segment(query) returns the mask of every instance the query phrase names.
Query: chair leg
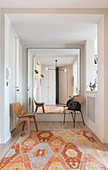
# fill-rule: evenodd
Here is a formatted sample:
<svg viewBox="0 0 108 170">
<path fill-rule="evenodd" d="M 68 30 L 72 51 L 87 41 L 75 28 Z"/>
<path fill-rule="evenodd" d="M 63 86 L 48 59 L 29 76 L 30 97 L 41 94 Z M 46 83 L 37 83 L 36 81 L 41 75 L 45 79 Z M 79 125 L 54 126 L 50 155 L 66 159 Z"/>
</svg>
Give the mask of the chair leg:
<svg viewBox="0 0 108 170">
<path fill-rule="evenodd" d="M 45 113 L 44 105 L 42 105 L 43 113 Z"/>
<path fill-rule="evenodd" d="M 65 125 L 65 120 L 66 112 L 64 110 L 64 123 Z"/>
<path fill-rule="evenodd" d="M 17 135 L 16 134 L 16 130 L 17 131 L 20 124 L 20 118 L 19 118 L 17 123 L 15 131 L 13 136 Z"/>
<path fill-rule="evenodd" d="M 37 113 L 38 107 L 39 106 L 36 106 L 35 113 Z"/>
<path fill-rule="evenodd" d="M 23 124 L 22 131 L 24 131 L 24 129 L 26 121 L 24 121 Z"/>
<path fill-rule="evenodd" d="M 36 120 L 35 115 L 33 117 L 36 129 L 38 132 L 38 128 Z"/>
<path fill-rule="evenodd" d="M 85 124 L 82 111 L 80 111 L 83 123 L 85 126 Z"/>
<path fill-rule="evenodd" d="M 73 113 L 71 112 L 72 117 L 73 121 L 73 128 L 75 128 L 75 124 L 76 116 L 76 112 Z"/>
<path fill-rule="evenodd" d="M 30 124 L 30 119 L 28 118 L 27 120 L 28 124 L 29 136 L 30 137 L 31 137 L 31 133 Z"/>
</svg>

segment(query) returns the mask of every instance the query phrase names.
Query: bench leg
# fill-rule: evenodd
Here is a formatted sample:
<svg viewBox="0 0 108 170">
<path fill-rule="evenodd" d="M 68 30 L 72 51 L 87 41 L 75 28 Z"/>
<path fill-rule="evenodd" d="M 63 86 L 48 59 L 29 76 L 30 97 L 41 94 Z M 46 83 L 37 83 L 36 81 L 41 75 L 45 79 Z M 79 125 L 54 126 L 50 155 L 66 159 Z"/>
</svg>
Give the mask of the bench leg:
<svg viewBox="0 0 108 170">
<path fill-rule="evenodd" d="M 83 123 L 85 126 L 85 124 L 82 111 L 80 111 Z"/>
<path fill-rule="evenodd" d="M 45 112 L 44 105 L 42 105 L 42 108 L 44 114 Z"/>
<path fill-rule="evenodd" d="M 64 110 L 64 119 L 63 123 L 65 124 L 65 120 L 66 112 Z"/>
<path fill-rule="evenodd" d="M 33 117 L 36 129 L 38 132 L 38 128 L 36 120 L 35 115 Z"/>
</svg>

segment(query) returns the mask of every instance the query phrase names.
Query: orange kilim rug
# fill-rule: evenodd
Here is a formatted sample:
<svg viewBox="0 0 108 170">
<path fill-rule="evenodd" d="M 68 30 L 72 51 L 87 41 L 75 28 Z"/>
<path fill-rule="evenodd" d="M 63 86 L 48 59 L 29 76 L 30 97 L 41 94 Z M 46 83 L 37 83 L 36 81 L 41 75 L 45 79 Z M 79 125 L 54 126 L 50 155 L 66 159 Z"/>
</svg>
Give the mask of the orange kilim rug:
<svg viewBox="0 0 108 170">
<path fill-rule="evenodd" d="M 32 170 L 30 169 L 36 170 L 34 169 L 43 170 L 68 170 L 72 169 L 83 170 L 107 170 L 108 166 L 108 152 L 103 152 L 99 147 L 89 132 L 90 131 L 84 130 L 41 130 L 37 132 L 33 130 L 32 131 L 32 136 L 33 137 L 29 138 L 26 133 L 23 133 L 18 140 L 1 161 L 0 164 L 0 169 L 7 170 Z"/>
<path fill-rule="evenodd" d="M 64 107 L 62 106 L 58 106 L 54 105 L 56 106 L 44 106 L 45 110 L 45 113 L 63 113 L 64 109 Z M 43 113 L 41 106 L 40 108 L 39 106 L 37 113 Z"/>
</svg>

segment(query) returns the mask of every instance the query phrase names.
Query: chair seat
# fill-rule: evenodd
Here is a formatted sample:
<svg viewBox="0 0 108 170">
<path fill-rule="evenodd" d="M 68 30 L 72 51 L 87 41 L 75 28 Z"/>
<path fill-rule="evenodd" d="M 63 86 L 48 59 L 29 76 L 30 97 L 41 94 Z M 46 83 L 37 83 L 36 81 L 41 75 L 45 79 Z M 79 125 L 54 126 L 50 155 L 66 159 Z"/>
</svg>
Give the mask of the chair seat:
<svg viewBox="0 0 108 170">
<path fill-rule="evenodd" d="M 34 113 L 28 113 L 20 115 L 19 116 L 20 118 L 25 117 L 29 117 L 34 115 L 36 113 L 32 112 Z"/>
<path fill-rule="evenodd" d="M 44 103 L 37 103 L 37 105 L 44 105 Z"/>
<path fill-rule="evenodd" d="M 63 110 L 67 113 L 71 113 L 69 112 L 74 113 L 76 112 L 73 110 L 69 110 L 68 107 Z"/>
</svg>

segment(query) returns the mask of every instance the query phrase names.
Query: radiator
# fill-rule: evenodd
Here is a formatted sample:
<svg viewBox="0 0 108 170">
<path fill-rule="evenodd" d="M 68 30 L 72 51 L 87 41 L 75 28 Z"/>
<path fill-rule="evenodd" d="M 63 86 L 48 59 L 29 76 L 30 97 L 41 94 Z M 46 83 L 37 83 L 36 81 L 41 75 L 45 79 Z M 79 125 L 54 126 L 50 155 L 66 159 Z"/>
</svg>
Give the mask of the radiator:
<svg viewBox="0 0 108 170">
<path fill-rule="evenodd" d="M 88 105 L 87 110 L 87 115 L 90 120 L 94 123 L 95 123 L 95 98 L 93 97 L 89 97 L 88 95 L 87 100 L 87 107 Z"/>
</svg>

